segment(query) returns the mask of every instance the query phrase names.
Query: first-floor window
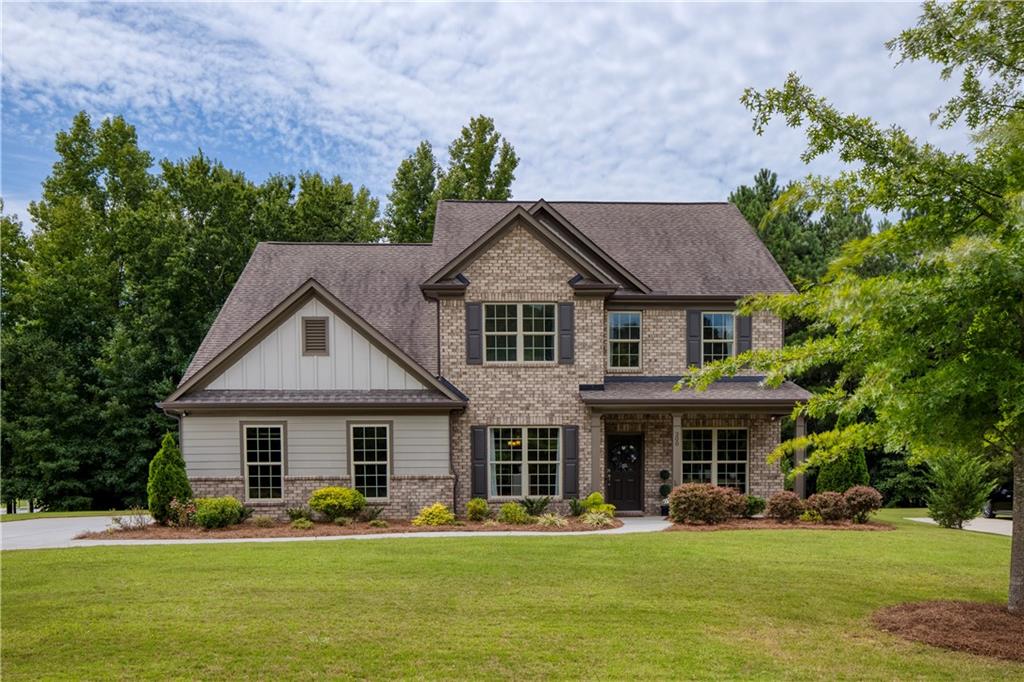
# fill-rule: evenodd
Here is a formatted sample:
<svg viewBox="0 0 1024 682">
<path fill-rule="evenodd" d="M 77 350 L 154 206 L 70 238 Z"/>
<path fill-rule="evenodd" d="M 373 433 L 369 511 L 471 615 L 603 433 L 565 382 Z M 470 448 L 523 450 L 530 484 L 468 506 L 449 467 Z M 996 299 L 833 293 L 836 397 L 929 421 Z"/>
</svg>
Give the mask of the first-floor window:
<svg viewBox="0 0 1024 682">
<path fill-rule="evenodd" d="M 389 461 L 389 426 L 384 424 L 378 425 L 351 425 L 351 431 L 353 476 L 355 489 L 369 499 L 388 498 Z"/>
<path fill-rule="evenodd" d="M 682 435 L 682 483 L 710 483 L 721 486 L 733 488 L 740 492 L 746 493 L 747 483 L 748 433 L 746 429 L 711 428 L 707 429 L 684 429 Z"/>
<path fill-rule="evenodd" d="M 254 500 L 273 500 L 282 498 L 283 461 L 283 428 L 279 425 L 246 425 L 244 429 L 246 484 L 247 498 Z"/>
<path fill-rule="evenodd" d="M 491 427 L 490 432 L 489 465 L 490 493 L 492 497 L 537 496 L 555 496 L 559 495 L 560 447 L 561 428 L 556 427 Z"/>
</svg>

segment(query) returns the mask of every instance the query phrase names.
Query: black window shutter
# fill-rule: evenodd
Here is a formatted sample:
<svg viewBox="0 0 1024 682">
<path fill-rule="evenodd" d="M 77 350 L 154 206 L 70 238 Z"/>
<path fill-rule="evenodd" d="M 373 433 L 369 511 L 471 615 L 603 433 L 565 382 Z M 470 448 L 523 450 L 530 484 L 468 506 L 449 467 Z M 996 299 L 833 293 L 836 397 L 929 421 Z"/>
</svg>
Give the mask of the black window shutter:
<svg viewBox="0 0 1024 682">
<path fill-rule="evenodd" d="M 465 303 L 466 317 L 466 360 L 467 364 L 482 364 L 483 355 L 482 350 L 482 303 Z"/>
<path fill-rule="evenodd" d="M 574 320 L 574 303 L 558 303 L 558 364 L 572 364 L 574 361 L 574 347 L 575 343 Z"/>
<path fill-rule="evenodd" d="M 687 366 L 702 366 L 702 346 L 701 342 L 702 328 L 702 314 L 700 310 L 686 310 Z"/>
<path fill-rule="evenodd" d="M 576 425 L 567 425 L 562 428 L 563 436 L 563 481 L 562 492 L 564 498 L 578 498 L 579 494 L 578 480 L 579 476 L 578 429 Z"/>
<path fill-rule="evenodd" d="M 736 316 L 737 328 L 737 354 L 751 350 L 752 345 L 751 341 L 752 337 L 752 325 L 750 316 Z"/>
<path fill-rule="evenodd" d="M 487 428 L 483 426 L 471 426 L 471 497 L 487 498 L 488 477 L 487 472 Z"/>
</svg>

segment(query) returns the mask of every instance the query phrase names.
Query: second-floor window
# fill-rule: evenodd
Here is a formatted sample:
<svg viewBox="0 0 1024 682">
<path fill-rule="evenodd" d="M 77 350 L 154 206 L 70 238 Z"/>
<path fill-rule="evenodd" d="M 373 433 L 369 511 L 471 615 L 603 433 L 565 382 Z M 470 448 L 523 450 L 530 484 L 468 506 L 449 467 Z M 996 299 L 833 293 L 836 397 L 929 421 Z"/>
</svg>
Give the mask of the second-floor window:
<svg viewBox="0 0 1024 682">
<path fill-rule="evenodd" d="M 608 367 L 617 369 L 628 368 L 640 369 L 641 363 L 641 311 L 622 312 L 617 311 L 608 313 Z"/>
<path fill-rule="evenodd" d="M 503 304 L 484 304 L 485 361 L 490 362 L 555 362 L 556 315 L 554 303 L 501 303 Z"/>
<path fill-rule="evenodd" d="M 702 327 L 701 342 L 703 364 L 731 357 L 734 353 L 735 320 L 733 312 L 703 312 L 702 317 Z"/>
</svg>

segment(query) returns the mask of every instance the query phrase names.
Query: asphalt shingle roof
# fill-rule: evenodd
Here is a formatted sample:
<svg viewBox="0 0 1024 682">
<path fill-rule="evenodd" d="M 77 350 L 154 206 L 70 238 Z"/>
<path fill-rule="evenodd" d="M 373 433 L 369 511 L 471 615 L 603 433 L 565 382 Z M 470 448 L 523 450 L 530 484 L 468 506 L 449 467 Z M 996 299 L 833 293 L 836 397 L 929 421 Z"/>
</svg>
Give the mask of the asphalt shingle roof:
<svg viewBox="0 0 1024 682">
<path fill-rule="evenodd" d="M 436 391 L 430 390 L 220 390 L 204 389 L 190 393 L 175 401 L 175 407 L 186 407 L 190 405 L 210 406 L 240 404 L 300 404 L 329 406 L 333 405 L 388 404 L 414 406 L 446 405 L 453 402 Z"/>
<path fill-rule="evenodd" d="M 679 392 L 672 391 L 675 381 L 661 381 L 625 381 L 607 382 L 602 390 L 594 389 L 580 389 L 581 399 L 587 404 L 640 402 L 647 403 L 682 404 L 696 402 L 712 404 L 716 402 L 732 403 L 739 402 L 793 402 L 807 400 L 812 394 L 788 380 L 776 389 L 762 387 L 758 381 L 720 381 L 713 384 L 704 392 L 684 386 Z"/>
</svg>

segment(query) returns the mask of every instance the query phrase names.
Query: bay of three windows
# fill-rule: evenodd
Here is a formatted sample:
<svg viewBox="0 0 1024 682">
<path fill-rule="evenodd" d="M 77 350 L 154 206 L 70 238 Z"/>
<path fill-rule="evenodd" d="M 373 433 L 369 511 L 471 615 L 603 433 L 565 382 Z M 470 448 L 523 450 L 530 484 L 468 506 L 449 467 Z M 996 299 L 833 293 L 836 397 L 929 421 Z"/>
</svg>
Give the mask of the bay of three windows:
<svg viewBox="0 0 1024 682">
<path fill-rule="evenodd" d="M 613 369 L 640 369 L 642 354 L 642 311 L 610 311 L 608 315 L 607 341 L 608 345 L 608 366 Z M 701 365 L 730 357 L 734 354 L 735 344 L 735 315 L 731 312 L 702 312 L 701 317 Z M 694 359 L 688 359 L 692 364 Z"/>
</svg>

